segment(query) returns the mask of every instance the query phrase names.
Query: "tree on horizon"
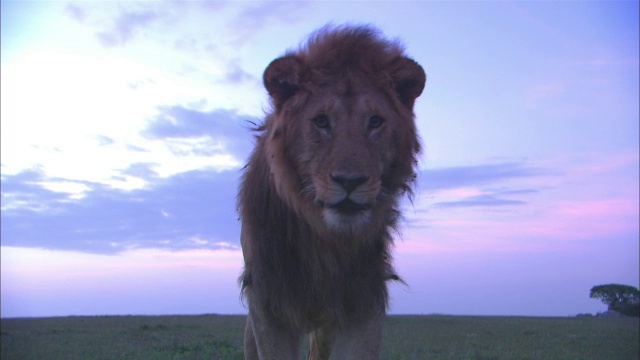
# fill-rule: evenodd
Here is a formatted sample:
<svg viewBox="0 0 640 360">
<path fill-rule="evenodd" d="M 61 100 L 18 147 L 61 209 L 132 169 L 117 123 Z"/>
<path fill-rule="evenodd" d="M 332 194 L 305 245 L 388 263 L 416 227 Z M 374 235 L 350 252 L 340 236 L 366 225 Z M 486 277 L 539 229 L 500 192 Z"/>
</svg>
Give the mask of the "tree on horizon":
<svg viewBox="0 0 640 360">
<path fill-rule="evenodd" d="M 590 298 L 599 299 L 608 306 L 608 310 L 616 311 L 628 316 L 640 316 L 640 290 L 633 286 L 617 284 L 606 284 L 592 287 L 590 291 Z"/>
</svg>

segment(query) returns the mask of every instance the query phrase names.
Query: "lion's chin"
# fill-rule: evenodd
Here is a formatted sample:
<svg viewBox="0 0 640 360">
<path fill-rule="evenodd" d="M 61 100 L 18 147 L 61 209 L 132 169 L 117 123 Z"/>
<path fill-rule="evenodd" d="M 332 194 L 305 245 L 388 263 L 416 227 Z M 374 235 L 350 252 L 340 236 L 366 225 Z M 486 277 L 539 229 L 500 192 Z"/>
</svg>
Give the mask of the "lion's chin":
<svg viewBox="0 0 640 360">
<path fill-rule="evenodd" d="M 329 206 L 328 207 L 339 212 L 340 214 L 347 215 L 355 215 L 359 213 L 370 209 L 370 205 L 357 203 L 348 198 Z"/>
<path fill-rule="evenodd" d="M 323 219 L 329 228 L 340 231 L 351 231 L 368 224 L 371 219 L 371 210 L 368 208 L 362 208 L 357 211 L 344 211 L 334 207 L 327 207 L 323 209 Z"/>
</svg>

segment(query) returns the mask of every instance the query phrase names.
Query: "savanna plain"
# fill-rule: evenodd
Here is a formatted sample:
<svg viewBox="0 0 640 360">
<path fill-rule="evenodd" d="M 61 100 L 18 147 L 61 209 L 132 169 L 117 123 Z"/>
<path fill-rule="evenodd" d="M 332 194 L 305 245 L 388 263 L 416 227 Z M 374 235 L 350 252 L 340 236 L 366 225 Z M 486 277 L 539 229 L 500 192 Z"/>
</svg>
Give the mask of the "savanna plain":
<svg viewBox="0 0 640 360">
<path fill-rule="evenodd" d="M 590 317 L 580 318 L 494 317 L 455 316 L 406 316 L 396 315 L 387 317 L 382 359 L 640 359 L 640 318 L 611 319 Z M 1 320 L 1 359 L 243 359 L 243 331 L 246 316 L 202 315 L 198 316 L 115 316 L 36 318 L 5 318 Z"/>
</svg>

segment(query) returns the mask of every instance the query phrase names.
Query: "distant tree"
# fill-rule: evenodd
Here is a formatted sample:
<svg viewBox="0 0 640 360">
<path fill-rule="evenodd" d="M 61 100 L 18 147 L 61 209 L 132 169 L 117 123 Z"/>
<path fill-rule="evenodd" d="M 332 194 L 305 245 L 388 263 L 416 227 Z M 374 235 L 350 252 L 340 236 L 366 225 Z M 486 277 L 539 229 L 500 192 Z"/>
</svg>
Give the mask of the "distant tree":
<svg viewBox="0 0 640 360">
<path fill-rule="evenodd" d="M 640 316 L 640 290 L 632 286 L 616 284 L 607 284 L 593 287 L 590 292 L 590 297 L 601 300 L 608 305 L 608 309 L 616 311 L 628 316 Z"/>
</svg>

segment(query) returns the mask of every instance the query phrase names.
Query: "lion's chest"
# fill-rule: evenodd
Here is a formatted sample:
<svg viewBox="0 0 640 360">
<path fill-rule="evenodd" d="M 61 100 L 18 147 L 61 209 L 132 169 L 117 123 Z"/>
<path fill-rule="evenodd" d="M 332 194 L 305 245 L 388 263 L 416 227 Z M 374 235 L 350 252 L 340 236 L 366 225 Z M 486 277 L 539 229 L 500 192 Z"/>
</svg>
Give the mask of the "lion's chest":
<svg viewBox="0 0 640 360">
<path fill-rule="evenodd" d="M 374 309 L 384 308 L 386 301 L 386 287 L 384 279 L 385 260 L 384 254 L 373 247 L 364 247 L 354 252 L 343 252 L 340 247 L 312 246 L 302 238 L 297 240 L 272 238 L 264 240 L 274 242 L 269 248 L 272 252 L 262 264 L 263 268 L 257 271 L 264 276 L 255 277 L 254 285 L 270 304 L 274 313 L 283 318 L 296 318 L 296 323 L 303 322 L 305 327 L 315 328 L 321 324 L 340 322 L 351 317 L 357 317 Z"/>
</svg>

